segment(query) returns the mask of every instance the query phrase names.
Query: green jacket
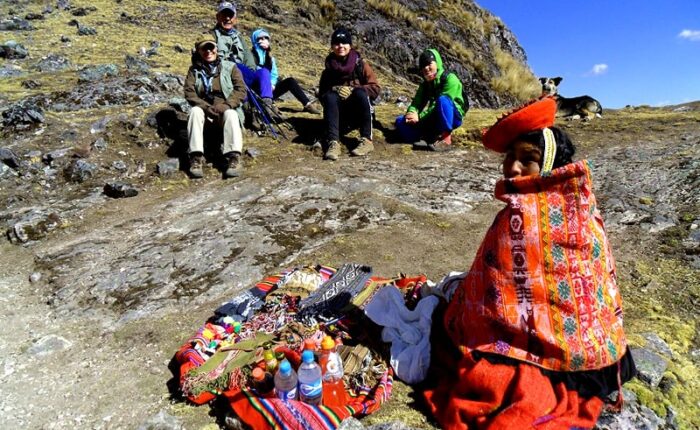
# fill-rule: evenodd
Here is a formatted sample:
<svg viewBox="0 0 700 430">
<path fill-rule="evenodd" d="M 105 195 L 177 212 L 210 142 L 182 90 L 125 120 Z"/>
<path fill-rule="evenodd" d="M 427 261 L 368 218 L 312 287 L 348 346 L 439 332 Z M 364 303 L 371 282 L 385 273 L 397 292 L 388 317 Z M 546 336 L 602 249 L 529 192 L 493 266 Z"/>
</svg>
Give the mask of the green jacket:
<svg viewBox="0 0 700 430">
<path fill-rule="evenodd" d="M 247 47 L 240 34 L 237 30 L 234 30 L 230 36 L 224 33 L 217 27 L 211 31 L 217 41 L 217 47 L 219 56 L 223 59 L 237 63 L 243 64 L 253 70 L 256 70 L 256 63 L 251 51 Z"/>
<path fill-rule="evenodd" d="M 449 73 L 443 77 L 445 71 L 441 57 L 437 50 L 430 49 L 435 56 L 437 67 L 437 74 L 435 79 L 429 82 L 424 80 L 419 86 L 413 99 L 406 112 L 417 112 L 420 120 L 431 114 L 434 109 L 439 96 L 446 95 L 452 99 L 461 115 L 464 117 L 466 104 L 463 95 L 463 85 L 455 73 Z"/>
</svg>

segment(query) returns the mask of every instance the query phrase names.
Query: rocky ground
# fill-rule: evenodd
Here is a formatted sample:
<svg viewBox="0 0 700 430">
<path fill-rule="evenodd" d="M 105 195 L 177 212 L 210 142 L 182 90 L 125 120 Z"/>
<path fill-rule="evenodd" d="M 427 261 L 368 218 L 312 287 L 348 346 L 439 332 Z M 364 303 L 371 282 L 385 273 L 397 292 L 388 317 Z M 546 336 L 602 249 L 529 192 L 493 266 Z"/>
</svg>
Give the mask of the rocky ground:
<svg viewBox="0 0 700 430">
<path fill-rule="evenodd" d="M 3 5 L 0 26 L 4 56 L 0 68 L 0 109 L 3 118 L 0 151 L 0 220 L 6 239 L 0 242 L 0 427 L 11 428 L 219 428 L 218 410 L 185 404 L 174 392 L 169 364 L 176 349 L 222 303 L 266 274 L 294 264 L 364 262 L 380 275 L 425 273 L 435 281 L 451 270 L 467 270 L 482 237 L 500 206 L 491 196 L 499 172 L 499 159 L 476 145 L 480 129 L 495 120 L 499 111 L 473 109 L 454 138 L 458 149 L 444 154 L 413 152 L 408 145 L 392 143 L 389 125 L 414 87 L 379 72 L 390 90 L 377 110 L 376 151 L 366 160 L 344 156 L 334 163 L 321 160 L 313 146 L 319 118 L 301 112 L 292 100 L 280 104 L 294 129 L 287 131 L 290 141 L 277 142 L 269 136 L 245 135 L 245 175 L 237 180 L 224 180 L 213 165 L 202 180 L 189 180 L 182 164 L 182 77 L 186 56 L 183 39 L 163 37 L 157 45 L 134 29 L 135 45 L 88 60 L 77 51 L 115 39 L 103 39 L 106 22 L 156 21 L 153 8 L 138 15 L 130 5 L 108 2 L 77 4 L 59 1 L 50 12 L 18 1 Z M 639 379 L 626 384 L 627 406 L 621 415 L 603 415 L 599 428 L 691 429 L 700 427 L 700 338 L 697 333 L 700 307 L 700 107 L 697 103 L 671 108 L 636 107 L 606 112 L 600 121 L 560 123 L 578 145 L 580 157 L 593 161 L 597 195 L 614 249 L 625 305 L 627 332 L 641 371 Z M 430 428 L 435 425 L 414 404 L 412 388 L 397 382 L 393 398 L 380 412 L 346 428 Z M 208 23 L 208 5 L 153 1 L 152 7 L 184 13 Z M 44 45 L 27 25 L 56 34 Z M 324 45 L 314 40 L 309 47 L 321 61 Z M 303 82 L 313 82 L 313 73 L 297 69 Z"/>
</svg>

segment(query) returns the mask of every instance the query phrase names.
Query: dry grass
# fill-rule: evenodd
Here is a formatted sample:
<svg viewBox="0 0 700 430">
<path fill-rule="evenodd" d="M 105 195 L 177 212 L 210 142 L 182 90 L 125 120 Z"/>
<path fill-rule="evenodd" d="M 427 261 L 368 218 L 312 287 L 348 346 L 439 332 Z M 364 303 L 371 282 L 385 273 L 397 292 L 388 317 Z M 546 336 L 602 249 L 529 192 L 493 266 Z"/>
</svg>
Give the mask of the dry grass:
<svg viewBox="0 0 700 430">
<path fill-rule="evenodd" d="M 532 98 L 538 96 L 541 91 L 541 87 L 531 70 L 521 63 L 517 61 L 510 55 L 499 48 L 494 44 L 490 44 L 496 63 L 499 67 L 501 74 L 491 79 L 491 85 L 499 94 L 510 94 L 521 100 L 527 100 Z"/>
</svg>

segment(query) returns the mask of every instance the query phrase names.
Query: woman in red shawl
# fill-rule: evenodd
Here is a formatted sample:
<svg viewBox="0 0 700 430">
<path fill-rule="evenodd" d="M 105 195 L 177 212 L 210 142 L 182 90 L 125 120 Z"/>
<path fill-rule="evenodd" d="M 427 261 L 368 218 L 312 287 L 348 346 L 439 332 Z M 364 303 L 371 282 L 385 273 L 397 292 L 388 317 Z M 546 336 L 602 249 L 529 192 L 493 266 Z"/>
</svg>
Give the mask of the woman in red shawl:
<svg viewBox="0 0 700 430">
<path fill-rule="evenodd" d="M 482 137 L 487 148 L 506 154 L 503 166 L 504 178 L 496 184 L 495 196 L 507 204 L 497 215 L 478 251 L 470 271 L 454 294 L 444 314 L 444 330 L 442 354 L 434 359 L 434 369 L 445 369 L 438 377 L 438 386 L 424 392 L 429 406 L 442 427 L 448 429 L 557 429 L 592 428 L 600 415 L 605 399 L 636 373 L 623 333 L 621 299 L 615 277 L 615 265 L 592 190 L 589 164 L 585 161 L 572 162 L 574 147 L 565 132 L 553 127 L 557 105 L 552 98 L 542 98 L 502 117 Z"/>
</svg>

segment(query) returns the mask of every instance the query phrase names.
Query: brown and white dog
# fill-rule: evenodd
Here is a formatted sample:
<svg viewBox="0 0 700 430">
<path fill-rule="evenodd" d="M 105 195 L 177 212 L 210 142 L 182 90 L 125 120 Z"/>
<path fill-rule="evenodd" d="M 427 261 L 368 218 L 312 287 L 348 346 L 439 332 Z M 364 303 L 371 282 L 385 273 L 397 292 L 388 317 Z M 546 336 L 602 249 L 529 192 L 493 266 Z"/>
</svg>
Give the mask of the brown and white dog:
<svg viewBox="0 0 700 430">
<path fill-rule="evenodd" d="M 557 103 L 557 117 L 562 117 L 566 119 L 579 119 L 583 118 L 584 121 L 588 121 L 595 117 L 602 117 L 602 106 L 597 100 L 587 95 L 570 98 L 563 97 L 558 94 L 558 85 L 564 79 L 560 77 L 551 78 L 543 77 L 538 79 L 542 85 L 542 95 L 548 95 L 553 97 Z"/>
</svg>

